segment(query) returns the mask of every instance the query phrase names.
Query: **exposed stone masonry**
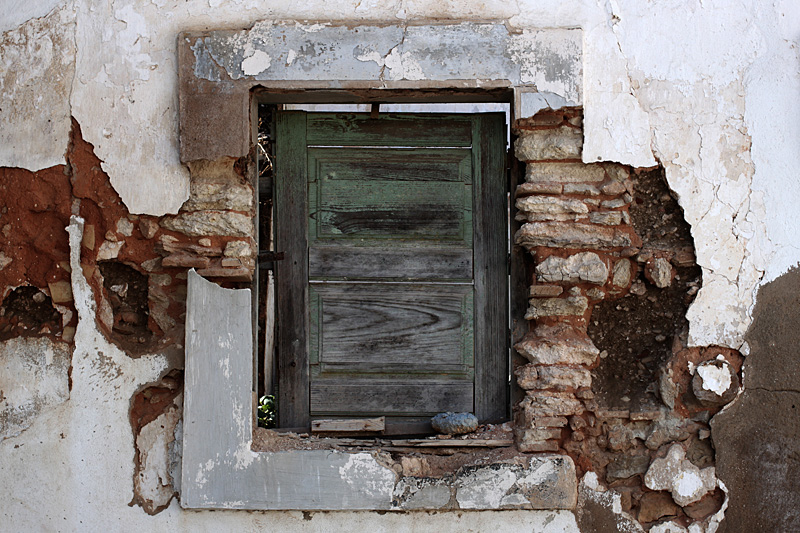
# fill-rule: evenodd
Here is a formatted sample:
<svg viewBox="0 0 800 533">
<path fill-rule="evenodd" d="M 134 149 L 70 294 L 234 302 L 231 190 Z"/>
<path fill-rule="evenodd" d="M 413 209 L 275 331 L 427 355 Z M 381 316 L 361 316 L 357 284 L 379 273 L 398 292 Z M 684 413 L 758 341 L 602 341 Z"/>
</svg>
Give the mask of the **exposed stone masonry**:
<svg viewBox="0 0 800 533">
<path fill-rule="evenodd" d="M 196 243 L 170 236 L 162 238 L 159 248 L 164 266 L 174 266 L 198 269 L 200 275 L 232 281 L 252 281 L 256 262 L 254 190 L 237 167 L 237 159 L 223 158 L 217 161 L 197 161 L 189 164 L 192 177 L 190 199 L 185 202 L 177 216 L 164 218 L 161 222 L 161 227 L 191 238 L 196 238 Z"/>
<path fill-rule="evenodd" d="M 648 530 L 711 531 L 713 516 L 721 507 L 725 494 L 717 486 L 708 420 L 739 391 L 741 355 L 727 348 L 686 348 L 685 311 L 701 285 L 689 231 L 673 198 L 652 180 L 659 180 L 658 171 L 633 170 L 614 163 L 581 163 L 581 119 L 579 110 L 546 111 L 515 124 L 515 156 L 525 164 L 524 181 L 516 189 L 516 218 L 521 224 L 513 240 L 534 258 L 530 271 L 529 304 L 524 318 L 531 321 L 529 332 L 513 347 L 528 362 L 515 368 L 516 383 L 525 395 L 515 409 L 515 434 L 517 446 L 522 452 L 565 451 L 575 460 L 579 474 L 594 470 L 619 496 L 622 509 L 635 517 Z M 613 353 L 597 347 L 591 338 L 599 338 Z M 592 314 L 598 305 L 603 312 Z"/>
<path fill-rule="evenodd" d="M 536 264 L 526 319 L 536 321 L 536 327 L 514 347 L 530 363 L 515 370 L 518 385 L 527 392 L 516 412 L 518 448 L 527 452 L 559 450 L 563 427 L 567 427 L 567 417 L 582 414 L 585 408 L 582 400 L 592 399 L 590 369 L 597 363 L 599 353 L 586 333 L 586 326 L 593 302 L 603 299 L 607 293 L 619 293 L 629 287 L 633 268 L 628 257 L 634 254 L 640 241 L 630 225 L 628 207 L 632 199 L 628 170 L 616 164 L 584 164 L 580 161 L 582 142 L 581 115 L 577 112 L 543 113 L 516 124 L 518 136 L 514 146 L 516 158 L 526 163 L 525 180 L 516 190 L 517 220 L 524 222 L 515 236 L 515 242 L 533 254 Z"/>
</svg>

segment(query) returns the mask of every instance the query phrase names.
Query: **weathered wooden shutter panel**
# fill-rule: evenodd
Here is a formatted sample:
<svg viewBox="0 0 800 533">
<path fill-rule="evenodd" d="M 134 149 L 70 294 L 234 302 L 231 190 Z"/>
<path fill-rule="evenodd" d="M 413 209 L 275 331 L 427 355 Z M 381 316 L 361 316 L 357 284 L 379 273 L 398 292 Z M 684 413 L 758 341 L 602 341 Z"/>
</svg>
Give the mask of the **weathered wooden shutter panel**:
<svg viewBox="0 0 800 533">
<path fill-rule="evenodd" d="M 507 362 L 505 298 L 506 195 L 503 175 L 504 127 L 502 115 L 387 115 L 375 120 L 365 114 L 301 113 L 281 114 L 306 117 L 305 128 L 294 128 L 291 139 L 304 129 L 306 150 L 303 163 L 282 161 L 278 152 L 276 205 L 289 200 L 297 217 L 301 199 L 281 196 L 281 190 L 294 191 L 297 186 L 278 183 L 298 177 L 285 175 L 282 168 L 306 168 L 304 208 L 308 211 L 303 221 L 278 218 L 278 224 L 294 224 L 291 247 L 307 247 L 307 285 L 308 360 L 295 359 L 296 364 L 307 364 L 307 399 L 284 393 L 284 387 L 302 386 L 297 379 L 284 379 L 281 371 L 291 371 L 291 362 L 279 367 L 280 399 L 301 398 L 305 405 L 281 406 L 281 422 L 306 420 L 297 411 L 303 409 L 312 416 L 386 416 L 398 419 L 428 417 L 441 411 L 473 411 L 484 420 L 504 419 L 507 409 Z M 490 334 L 481 331 L 483 321 L 501 329 Z M 278 271 L 278 300 L 285 285 Z M 304 340 L 287 338 L 283 345 L 299 344 Z M 476 383 L 476 378 L 496 380 L 493 384 Z M 486 207 L 486 193 L 497 196 Z M 277 247 L 283 249 L 280 231 L 276 236 Z M 302 239 L 298 234 L 300 228 L 308 230 Z M 278 144 L 282 143 L 279 119 Z M 298 158 L 297 150 L 285 151 Z"/>
</svg>

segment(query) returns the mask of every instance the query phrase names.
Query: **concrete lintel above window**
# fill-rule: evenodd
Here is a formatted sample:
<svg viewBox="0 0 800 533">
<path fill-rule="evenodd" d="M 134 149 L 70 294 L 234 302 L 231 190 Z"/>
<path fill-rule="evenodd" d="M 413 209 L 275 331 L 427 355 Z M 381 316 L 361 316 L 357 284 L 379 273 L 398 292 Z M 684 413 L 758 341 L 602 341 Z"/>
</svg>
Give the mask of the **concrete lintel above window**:
<svg viewBox="0 0 800 533">
<path fill-rule="evenodd" d="M 567 455 L 521 455 L 509 461 L 461 468 L 455 473 L 440 477 L 401 477 L 391 467 L 391 458 L 378 452 L 348 452 L 333 450 L 300 450 L 269 452 L 252 452 L 254 408 L 253 396 L 252 333 L 249 319 L 251 291 L 225 289 L 204 279 L 193 271 L 189 271 L 186 332 L 186 354 L 181 503 L 184 508 L 227 509 L 344 510 L 475 509 L 573 509 L 577 500 L 577 480 L 574 464 Z"/>
<path fill-rule="evenodd" d="M 580 29 L 530 29 L 511 31 L 502 23 L 473 23 L 415 26 L 352 26 L 321 24 L 307 25 L 266 21 L 258 23 L 248 30 L 227 30 L 183 33 L 179 39 L 179 56 L 181 144 L 181 161 L 245 156 L 250 149 L 249 91 L 257 86 L 279 90 L 452 89 L 490 89 L 502 87 L 514 89 L 518 118 L 529 116 L 545 106 L 582 106 L 582 33 Z"/>
</svg>

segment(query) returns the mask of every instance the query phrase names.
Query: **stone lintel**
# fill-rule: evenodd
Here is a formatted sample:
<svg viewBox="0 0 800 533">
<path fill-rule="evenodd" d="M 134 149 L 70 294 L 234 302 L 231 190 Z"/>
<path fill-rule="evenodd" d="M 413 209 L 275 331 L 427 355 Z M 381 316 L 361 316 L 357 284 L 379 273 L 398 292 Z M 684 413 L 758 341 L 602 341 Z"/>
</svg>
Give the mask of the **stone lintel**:
<svg viewBox="0 0 800 533">
<path fill-rule="evenodd" d="M 501 87 L 514 89 L 515 118 L 527 118 L 544 107 L 582 106 L 582 31 L 578 29 L 550 28 L 512 32 L 503 23 L 471 23 L 406 26 L 360 26 L 263 21 L 248 29 L 181 33 L 178 40 L 180 103 L 181 160 L 216 159 L 222 156 L 241 157 L 247 155 L 250 145 L 250 92 L 254 89 L 337 91 L 437 88 L 479 91 Z M 351 93 L 349 101 L 358 101 L 358 97 Z"/>
</svg>

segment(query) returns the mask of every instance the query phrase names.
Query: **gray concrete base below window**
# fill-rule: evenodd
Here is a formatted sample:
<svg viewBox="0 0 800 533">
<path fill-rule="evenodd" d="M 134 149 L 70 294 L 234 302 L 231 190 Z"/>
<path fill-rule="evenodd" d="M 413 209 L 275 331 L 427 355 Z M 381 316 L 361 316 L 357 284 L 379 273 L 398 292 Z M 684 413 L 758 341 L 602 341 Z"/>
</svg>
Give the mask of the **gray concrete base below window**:
<svg viewBox="0 0 800 533">
<path fill-rule="evenodd" d="M 521 454 L 512 461 L 464 468 L 439 478 L 400 477 L 386 463 L 392 459 L 378 451 L 349 453 L 331 450 L 260 452 L 251 451 L 254 411 L 252 393 L 253 371 L 250 291 L 225 289 L 205 280 L 193 271 L 189 272 L 186 332 L 186 391 L 184 403 L 184 424 L 181 505 L 186 508 L 276 509 L 295 510 L 490 509 L 573 509 L 577 498 L 577 482 L 574 464 L 568 456 Z"/>
</svg>

